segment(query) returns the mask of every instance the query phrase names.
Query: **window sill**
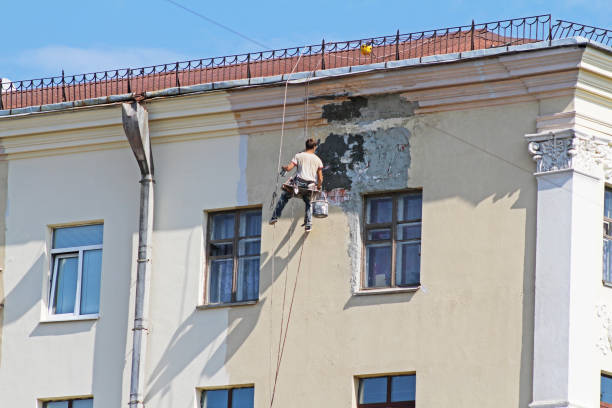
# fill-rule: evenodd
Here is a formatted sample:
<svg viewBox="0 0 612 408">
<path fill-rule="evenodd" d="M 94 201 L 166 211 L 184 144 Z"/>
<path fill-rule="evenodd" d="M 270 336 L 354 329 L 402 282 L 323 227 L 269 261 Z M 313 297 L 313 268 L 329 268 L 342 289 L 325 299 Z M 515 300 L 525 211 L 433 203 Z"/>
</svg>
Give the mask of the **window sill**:
<svg viewBox="0 0 612 408">
<path fill-rule="evenodd" d="M 418 286 L 406 287 L 387 288 L 367 289 L 362 289 L 353 293 L 354 296 L 381 295 L 382 294 L 407 293 L 415 292 L 419 290 L 421 286 L 419 284 Z"/>
<path fill-rule="evenodd" d="M 254 300 L 250 301 L 236 302 L 230 303 L 208 304 L 204 304 L 196 306 L 197 311 L 198 310 L 203 310 L 212 309 L 225 308 L 238 307 L 256 305 L 258 302 L 258 300 Z"/>
<path fill-rule="evenodd" d="M 92 315 L 68 316 L 48 316 L 43 319 L 41 319 L 40 323 L 50 323 L 61 322 L 84 321 L 93 321 L 99 319 L 99 314 L 90 314 Z"/>
<path fill-rule="evenodd" d="M 602 281 L 603 285 L 603 286 L 607 287 L 612 288 L 612 282 Z"/>
</svg>

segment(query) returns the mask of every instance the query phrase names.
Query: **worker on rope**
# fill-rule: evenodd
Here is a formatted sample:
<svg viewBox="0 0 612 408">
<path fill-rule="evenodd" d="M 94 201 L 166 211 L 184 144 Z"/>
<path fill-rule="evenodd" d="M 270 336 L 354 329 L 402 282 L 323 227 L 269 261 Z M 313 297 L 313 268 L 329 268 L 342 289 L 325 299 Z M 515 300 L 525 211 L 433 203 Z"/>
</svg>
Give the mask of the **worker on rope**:
<svg viewBox="0 0 612 408">
<path fill-rule="evenodd" d="M 283 185 L 283 190 L 273 213 L 272 217 L 269 222 L 271 226 L 276 223 L 281 215 L 284 208 L 290 198 L 301 196 L 305 204 L 305 214 L 304 221 L 305 231 L 308 232 L 312 230 L 312 211 L 311 200 L 313 192 L 318 192 L 322 189 L 323 176 L 322 172 L 323 164 L 321 160 L 315 153 L 317 146 L 317 141 L 311 138 L 305 141 L 305 151 L 296 154 L 288 165 L 282 167 L 283 172 L 291 171 L 297 165 L 297 170 L 296 175 Z"/>
</svg>

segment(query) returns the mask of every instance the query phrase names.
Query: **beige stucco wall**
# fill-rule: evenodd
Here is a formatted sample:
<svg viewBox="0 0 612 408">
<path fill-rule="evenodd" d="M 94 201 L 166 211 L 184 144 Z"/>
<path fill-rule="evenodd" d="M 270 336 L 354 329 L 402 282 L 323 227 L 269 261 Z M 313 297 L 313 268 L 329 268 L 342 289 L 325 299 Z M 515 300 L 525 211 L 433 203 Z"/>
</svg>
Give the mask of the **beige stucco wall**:
<svg viewBox="0 0 612 408">
<path fill-rule="evenodd" d="M 281 319 L 285 323 L 302 245 L 303 257 L 275 398 L 275 406 L 305 407 L 316 406 L 354 407 L 356 375 L 417 372 L 417 405 L 426 407 L 451 406 L 526 407 L 531 400 L 536 187 L 532 164 L 523 135 L 535 132 L 541 117 L 574 110 L 573 95 L 550 94 L 492 104 L 420 113 L 417 106 L 398 108 L 398 94 L 375 100 L 361 117 L 327 121 L 321 118 L 327 105 L 347 102 L 345 97 L 312 99 L 308 135 L 326 141 L 334 135 L 362 134 L 368 166 L 351 175 L 349 201 L 331 207 L 329 219 L 317 220 L 307 239 L 300 227 L 303 204 L 294 199 L 275 228 L 263 223 L 259 304 L 244 307 L 201 309 L 206 211 L 247 206 L 262 206 L 264 223 L 270 215 L 270 198 L 275 189 L 282 87 L 274 87 L 147 101 L 156 173 L 155 225 L 150 303 L 151 328 L 147 356 L 147 407 L 195 407 L 202 387 L 255 384 L 255 407 L 268 407 L 275 371 Z M 72 149 L 24 154 L 20 149 L 8 163 L 8 206 L 4 284 L 6 299 L 0 358 L 0 405 L 34 406 L 38 398 L 94 395 L 95 407 L 126 406 L 128 398 L 138 202 L 138 171 L 131 153 L 122 139 L 120 106 L 79 110 L 64 115 L 64 122 L 91 124 L 82 130 L 64 130 L 55 113 L 12 121 L 10 130 L 31 126 L 35 142 L 46 119 L 54 124 L 54 136 Z M 359 281 L 361 193 L 422 187 L 423 193 L 421 287 L 417 292 L 356 296 Z M 43 323 L 49 270 L 50 225 L 104 220 L 104 239 L 100 318 L 96 321 Z M 291 86 L 289 113 L 293 114 L 283 138 L 282 161 L 287 162 L 303 145 L 301 86 Z M 333 95 L 344 87 L 371 99 L 376 79 L 390 81 L 393 73 L 311 84 L 313 96 Z M 266 110 L 249 107 L 249 100 L 275 99 L 276 103 Z M 419 103 L 418 96 L 407 92 L 401 100 Z M 282 317 L 285 278 L 288 296 Z M 90 147 L 77 149 L 79 139 Z M 19 143 L 3 141 L 18 150 Z"/>
</svg>

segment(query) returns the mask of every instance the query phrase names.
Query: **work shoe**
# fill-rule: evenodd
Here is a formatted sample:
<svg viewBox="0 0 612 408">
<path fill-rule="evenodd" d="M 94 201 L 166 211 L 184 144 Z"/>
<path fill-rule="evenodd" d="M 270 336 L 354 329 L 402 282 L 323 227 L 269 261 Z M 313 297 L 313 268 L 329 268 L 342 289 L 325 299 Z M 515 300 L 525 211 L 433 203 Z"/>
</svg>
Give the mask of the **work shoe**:
<svg viewBox="0 0 612 408">
<path fill-rule="evenodd" d="M 308 225 L 305 226 L 305 232 L 310 232 L 312 230 L 312 226 L 308 224 Z"/>
<path fill-rule="evenodd" d="M 269 225 L 274 225 L 278 220 L 278 218 L 271 218 L 269 221 Z"/>
</svg>

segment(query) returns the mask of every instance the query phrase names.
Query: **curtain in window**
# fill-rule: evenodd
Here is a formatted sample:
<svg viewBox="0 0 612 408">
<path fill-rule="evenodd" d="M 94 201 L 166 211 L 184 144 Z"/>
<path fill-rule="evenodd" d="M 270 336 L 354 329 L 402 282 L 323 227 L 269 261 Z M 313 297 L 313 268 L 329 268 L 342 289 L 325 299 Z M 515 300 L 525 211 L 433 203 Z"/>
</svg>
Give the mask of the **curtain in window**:
<svg viewBox="0 0 612 408">
<path fill-rule="evenodd" d="M 413 285 L 418 285 L 420 282 L 420 243 L 401 242 L 396 245 L 396 284 L 400 286 Z"/>
<path fill-rule="evenodd" d="M 238 271 L 237 284 L 236 301 L 256 300 L 258 298 L 259 278 L 259 272 L 260 260 L 259 256 L 255 256 L 249 257 L 240 258 Z"/>
<path fill-rule="evenodd" d="M 234 213 L 230 213 L 226 214 L 219 214 L 212 217 L 212 232 L 211 239 L 214 240 L 226 239 L 230 239 L 234 237 L 234 227 L 235 217 Z"/>
<path fill-rule="evenodd" d="M 232 302 L 232 290 L 233 268 L 233 259 L 221 259 L 219 260 L 212 260 L 210 263 L 210 278 L 209 299 L 210 303 L 217 303 Z"/>
<path fill-rule="evenodd" d="M 392 221 L 392 217 L 393 199 L 390 197 L 382 197 L 380 198 L 372 198 L 368 199 L 367 212 L 367 223 L 370 224 L 388 223 Z"/>
<path fill-rule="evenodd" d="M 391 285 L 391 261 L 392 255 L 390 242 L 383 244 L 369 244 L 366 249 L 366 260 L 367 282 L 367 287 L 382 287 Z"/>
<path fill-rule="evenodd" d="M 241 213 L 240 218 L 240 237 L 251 236 L 261 235 L 261 210 L 256 211 L 248 212 Z"/>
<path fill-rule="evenodd" d="M 397 217 L 399 221 L 422 219 L 422 194 L 407 194 L 399 197 L 398 202 L 397 213 Z"/>
</svg>

